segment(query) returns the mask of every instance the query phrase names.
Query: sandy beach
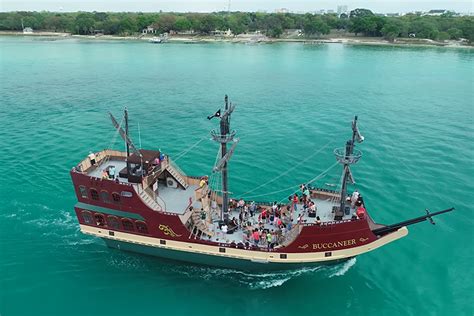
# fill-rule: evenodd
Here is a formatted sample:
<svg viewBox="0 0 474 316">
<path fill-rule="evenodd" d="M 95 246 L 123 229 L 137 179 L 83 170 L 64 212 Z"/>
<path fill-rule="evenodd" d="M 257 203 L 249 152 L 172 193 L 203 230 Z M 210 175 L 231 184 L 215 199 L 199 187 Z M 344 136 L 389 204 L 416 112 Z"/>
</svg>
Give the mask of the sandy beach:
<svg viewBox="0 0 474 316">
<path fill-rule="evenodd" d="M 187 35 L 173 35 L 167 37 L 166 43 L 216 43 L 221 42 L 251 44 L 276 43 L 300 43 L 312 45 L 325 44 L 334 44 L 334 43 L 352 45 L 402 46 L 419 47 L 433 46 L 452 48 L 467 48 L 472 49 L 474 46 L 468 44 L 464 42 L 451 40 L 447 41 L 436 41 L 428 39 L 398 38 L 393 42 L 384 39 L 379 37 L 345 36 L 326 36 L 318 38 L 307 38 L 303 37 L 293 38 L 272 38 L 261 35 L 247 34 L 241 34 L 241 35 L 229 37 L 223 36 Z M 71 38 L 87 40 L 110 40 L 133 41 L 149 41 L 153 36 L 126 36 L 104 35 L 76 35 L 68 33 L 35 31 L 34 33 L 25 34 L 21 32 L 0 31 L 0 36 L 48 37 L 53 37 L 59 39 L 64 39 Z"/>
</svg>

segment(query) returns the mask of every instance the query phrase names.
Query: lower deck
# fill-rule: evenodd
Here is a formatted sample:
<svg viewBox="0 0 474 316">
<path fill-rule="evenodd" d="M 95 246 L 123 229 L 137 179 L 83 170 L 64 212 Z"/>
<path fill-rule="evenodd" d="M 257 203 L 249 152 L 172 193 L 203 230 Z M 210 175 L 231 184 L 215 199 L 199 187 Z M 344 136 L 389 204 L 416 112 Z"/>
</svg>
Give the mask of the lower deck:
<svg viewBox="0 0 474 316">
<path fill-rule="evenodd" d="M 315 224 L 329 222 L 333 222 L 335 214 L 334 207 L 339 207 L 339 202 L 332 197 L 325 199 L 321 199 L 313 198 L 312 201 L 315 202 L 317 209 L 315 214 L 310 214 L 309 209 L 304 209 L 303 204 L 299 202 L 296 206 L 296 210 L 292 210 L 286 206 L 283 206 L 280 219 L 283 225 L 278 226 L 278 217 L 275 221 L 275 216 L 271 216 L 266 219 L 262 219 L 261 210 L 252 215 L 248 214 L 240 222 L 240 208 L 231 209 L 229 216 L 229 220 L 235 219 L 238 224 L 236 227 L 227 227 L 227 232 L 222 230 L 220 214 L 217 212 L 211 213 L 211 218 L 206 220 L 207 231 L 211 234 L 204 234 L 196 237 L 221 243 L 242 243 L 251 242 L 248 237 L 254 229 L 266 230 L 275 236 L 272 247 L 282 243 L 291 231 L 298 224 Z M 349 213 L 343 215 L 342 220 L 350 220 L 355 212 L 355 208 L 351 207 Z M 257 246 L 262 247 L 267 247 L 271 245 L 263 239 Z M 270 205 L 265 205 L 264 208 L 271 209 Z"/>
</svg>

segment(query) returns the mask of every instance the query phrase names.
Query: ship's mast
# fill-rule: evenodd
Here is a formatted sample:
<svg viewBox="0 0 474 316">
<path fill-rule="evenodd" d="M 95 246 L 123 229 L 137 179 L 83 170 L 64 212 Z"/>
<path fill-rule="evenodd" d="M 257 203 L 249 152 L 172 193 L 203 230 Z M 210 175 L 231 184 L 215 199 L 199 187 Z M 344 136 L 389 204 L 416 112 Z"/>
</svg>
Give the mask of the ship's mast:
<svg viewBox="0 0 474 316">
<path fill-rule="evenodd" d="M 222 207 L 223 211 L 221 217 L 224 221 L 229 219 L 224 216 L 228 213 L 229 204 L 228 189 L 228 172 L 227 165 L 229 164 L 225 160 L 221 170 L 222 176 L 222 183 L 223 199 L 223 203 Z M 223 137 L 228 135 L 230 126 L 230 112 L 227 116 L 222 116 L 220 123 L 220 128 L 221 136 Z M 227 144 L 228 140 L 221 142 L 221 158 L 224 158 L 227 152 Z M 225 112 L 226 114 L 229 108 L 228 105 L 228 97 L 229 96 L 225 95 Z"/>
<path fill-rule="evenodd" d="M 230 132 L 230 118 L 235 106 L 229 103 L 227 94 L 225 97 L 225 112 L 221 115 L 220 109 L 213 115 L 208 117 L 209 120 L 215 117 L 220 118 L 220 133 L 211 130 L 211 135 L 215 141 L 221 144 L 220 150 L 221 152 L 221 159 L 217 163 L 212 172 L 221 172 L 222 177 L 222 205 L 221 220 L 228 221 L 229 202 L 228 179 L 228 162 L 239 140 L 236 140 L 228 152 L 227 149 L 227 144 L 234 141 L 235 131 Z"/>
<path fill-rule="evenodd" d="M 365 139 L 360 133 L 357 126 L 357 121 L 358 117 L 355 115 L 352 125 L 352 138 L 346 142 L 345 148 L 340 148 L 335 150 L 336 159 L 343 165 L 343 173 L 341 186 L 339 210 L 335 213 L 335 220 L 341 220 L 344 215 L 346 199 L 347 195 L 347 186 L 348 182 L 355 183 L 350 169 L 350 165 L 357 163 L 360 158 L 362 154 L 359 150 L 355 150 L 355 141 L 360 143 Z"/>
<path fill-rule="evenodd" d="M 126 139 L 130 138 L 129 137 L 129 133 L 128 116 L 128 111 L 126 107 L 124 110 L 125 127 L 125 131 Z M 126 142 L 126 151 L 127 157 L 126 161 L 127 167 L 127 174 L 130 174 L 130 165 L 128 161 L 130 154 L 130 148 L 129 143 L 128 141 L 124 141 Z"/>
</svg>

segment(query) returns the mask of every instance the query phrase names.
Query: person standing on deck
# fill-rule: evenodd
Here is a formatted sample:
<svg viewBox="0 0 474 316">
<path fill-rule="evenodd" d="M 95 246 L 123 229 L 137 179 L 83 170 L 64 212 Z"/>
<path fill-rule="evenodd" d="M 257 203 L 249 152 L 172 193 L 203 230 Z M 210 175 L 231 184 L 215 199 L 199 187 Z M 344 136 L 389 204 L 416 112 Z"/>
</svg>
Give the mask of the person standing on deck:
<svg viewBox="0 0 474 316">
<path fill-rule="evenodd" d="M 293 211 L 296 212 L 297 210 L 297 205 L 299 201 L 298 195 L 296 192 L 293 197 Z"/>
<path fill-rule="evenodd" d="M 252 201 L 249 208 L 250 216 L 253 217 L 255 213 L 256 209 L 256 205 L 254 201 Z"/>
<path fill-rule="evenodd" d="M 354 208 L 356 203 L 358 199 L 360 194 L 359 193 L 357 189 L 353 192 L 351 199 L 351 204 L 352 208 Z"/>
<path fill-rule="evenodd" d="M 109 179 L 115 179 L 115 166 L 110 166 L 108 171 L 109 175 Z"/>
<path fill-rule="evenodd" d="M 92 152 L 90 152 L 88 156 L 90 160 L 92 166 L 96 164 L 96 155 Z"/>
</svg>

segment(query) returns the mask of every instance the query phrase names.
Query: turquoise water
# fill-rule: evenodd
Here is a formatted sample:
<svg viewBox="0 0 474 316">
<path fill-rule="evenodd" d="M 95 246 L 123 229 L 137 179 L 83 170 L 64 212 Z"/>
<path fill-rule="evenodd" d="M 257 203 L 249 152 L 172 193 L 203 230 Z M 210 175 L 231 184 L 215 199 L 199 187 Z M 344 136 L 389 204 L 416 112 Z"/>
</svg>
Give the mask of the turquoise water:
<svg viewBox="0 0 474 316">
<path fill-rule="evenodd" d="M 234 315 L 312 315 L 319 314 L 350 315 L 472 315 L 474 302 L 473 243 L 473 155 L 474 51 L 451 49 L 286 44 L 264 45 L 220 44 L 178 44 L 152 45 L 147 43 L 33 39 L 2 37 L 1 44 L 0 126 L 2 145 L 0 196 L 0 311 L 1 315 Z M 359 114 L 360 128 L 367 140 L 359 146 L 365 156 L 352 170 L 374 220 L 388 224 L 421 215 L 426 207 L 433 211 L 455 206 L 456 212 L 436 218 L 436 227 L 424 222 L 411 227 L 408 237 L 337 266 L 258 274 L 182 264 L 105 248 L 103 241 L 80 234 L 73 212 L 75 198 L 68 171 L 90 151 L 108 148 L 115 133 L 106 114 L 109 109 L 118 115 L 125 105 L 130 111 L 133 137 L 138 144 L 138 123 L 143 148 L 159 148 L 175 157 L 197 143 L 178 163 L 190 175 L 209 174 L 218 148 L 207 138 L 215 123 L 204 118 L 221 107 L 226 92 L 237 106 L 232 123 L 241 139 L 230 165 L 231 192 L 237 197 L 282 174 L 300 162 L 299 168 L 246 195 L 257 200 L 284 199 L 297 185 L 323 172 L 334 163 L 333 148 L 343 146 L 350 133 L 352 115 Z M 334 168 L 316 184 L 337 183 L 341 172 Z M 124 146 L 118 140 L 112 146 L 121 150 Z M 267 197 L 262 194 L 282 190 Z"/>
</svg>

